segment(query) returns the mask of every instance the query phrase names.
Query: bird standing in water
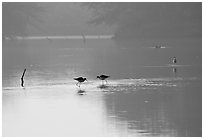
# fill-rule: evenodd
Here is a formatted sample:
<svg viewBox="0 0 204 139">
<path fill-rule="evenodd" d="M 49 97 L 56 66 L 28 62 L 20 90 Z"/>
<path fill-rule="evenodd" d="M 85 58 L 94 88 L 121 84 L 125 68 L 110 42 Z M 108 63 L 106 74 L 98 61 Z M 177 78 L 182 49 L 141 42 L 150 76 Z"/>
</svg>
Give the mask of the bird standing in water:
<svg viewBox="0 0 204 139">
<path fill-rule="evenodd" d="M 173 64 L 176 64 L 177 62 L 177 60 L 175 56 L 173 58 Z"/>
<path fill-rule="evenodd" d="M 105 75 L 101 75 L 96 77 L 101 80 L 102 80 L 102 84 L 103 84 L 103 80 L 105 80 L 106 82 L 107 83 L 107 80 L 106 79 L 110 77 L 111 76 Z"/>
<path fill-rule="evenodd" d="M 86 38 L 84 34 L 82 34 L 83 43 L 85 44 L 86 42 Z"/>
<path fill-rule="evenodd" d="M 79 87 L 80 87 L 81 83 L 85 81 L 86 80 L 87 82 L 87 79 L 82 77 L 77 77 L 79 78 L 75 78 L 73 79 L 79 82 L 75 85 Z"/>
</svg>

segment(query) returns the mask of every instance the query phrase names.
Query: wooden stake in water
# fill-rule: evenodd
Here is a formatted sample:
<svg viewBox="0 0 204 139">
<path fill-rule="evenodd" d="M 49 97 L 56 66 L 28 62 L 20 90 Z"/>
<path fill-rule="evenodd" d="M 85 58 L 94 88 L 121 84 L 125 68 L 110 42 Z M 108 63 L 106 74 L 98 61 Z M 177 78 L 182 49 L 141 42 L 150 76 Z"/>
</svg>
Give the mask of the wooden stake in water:
<svg viewBox="0 0 204 139">
<path fill-rule="evenodd" d="M 24 87 L 24 82 L 23 78 L 25 74 L 26 70 L 25 68 L 22 76 L 21 79 L 21 86 Z"/>
</svg>

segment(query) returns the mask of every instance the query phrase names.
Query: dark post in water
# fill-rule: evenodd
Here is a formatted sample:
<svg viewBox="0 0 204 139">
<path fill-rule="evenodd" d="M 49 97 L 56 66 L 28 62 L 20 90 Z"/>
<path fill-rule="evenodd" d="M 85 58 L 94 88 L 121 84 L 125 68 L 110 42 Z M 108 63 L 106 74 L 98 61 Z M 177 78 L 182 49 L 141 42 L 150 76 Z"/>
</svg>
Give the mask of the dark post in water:
<svg viewBox="0 0 204 139">
<path fill-rule="evenodd" d="M 25 68 L 22 76 L 21 79 L 21 86 L 24 87 L 24 82 L 23 78 L 25 74 L 26 70 Z"/>
</svg>

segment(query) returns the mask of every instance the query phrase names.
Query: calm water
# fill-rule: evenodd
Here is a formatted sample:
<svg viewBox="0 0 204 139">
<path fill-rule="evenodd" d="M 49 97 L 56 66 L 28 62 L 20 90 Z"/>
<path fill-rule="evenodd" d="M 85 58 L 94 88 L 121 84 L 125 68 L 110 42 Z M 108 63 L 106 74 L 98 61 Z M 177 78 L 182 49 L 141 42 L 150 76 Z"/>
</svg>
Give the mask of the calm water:
<svg viewBox="0 0 204 139">
<path fill-rule="evenodd" d="M 87 40 L 85 44 L 82 40 L 24 40 L 4 42 L 2 47 L 3 63 L 3 91 L 2 109 L 3 111 L 2 129 L 3 136 L 202 136 L 202 70 L 202 50 L 201 39 L 157 40 L 138 40 L 134 42 L 124 41 L 117 43 L 111 40 L 99 40 Z M 111 77 L 107 85 L 101 87 L 101 82 L 95 79 L 97 74 L 109 74 Z M 83 76 L 88 77 L 88 82 L 82 84 L 81 89 L 76 87 L 72 77 Z M 20 88 L 20 78 L 25 67 L 27 68 L 25 76 L 25 88 Z M 176 56 L 179 63 L 175 66 L 170 65 L 173 56 Z M 167 47 L 160 49 L 151 48 L 160 42 Z"/>
</svg>

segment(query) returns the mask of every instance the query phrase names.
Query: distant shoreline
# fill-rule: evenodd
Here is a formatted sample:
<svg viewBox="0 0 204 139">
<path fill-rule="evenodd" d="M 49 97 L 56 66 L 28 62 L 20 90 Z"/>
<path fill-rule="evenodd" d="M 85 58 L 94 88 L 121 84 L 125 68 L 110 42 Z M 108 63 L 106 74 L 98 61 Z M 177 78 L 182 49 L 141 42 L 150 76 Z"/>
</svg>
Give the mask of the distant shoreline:
<svg viewBox="0 0 204 139">
<path fill-rule="evenodd" d="M 85 36 L 81 35 L 70 35 L 66 36 L 29 36 L 23 37 L 23 36 L 7 37 L 3 38 L 6 40 L 14 40 L 12 39 L 21 40 L 39 40 L 46 39 L 50 40 L 49 39 L 51 40 L 54 39 L 52 40 L 59 39 L 85 39 L 83 38 L 88 39 L 111 39 L 115 36 L 113 35 L 83 35 Z"/>
</svg>

